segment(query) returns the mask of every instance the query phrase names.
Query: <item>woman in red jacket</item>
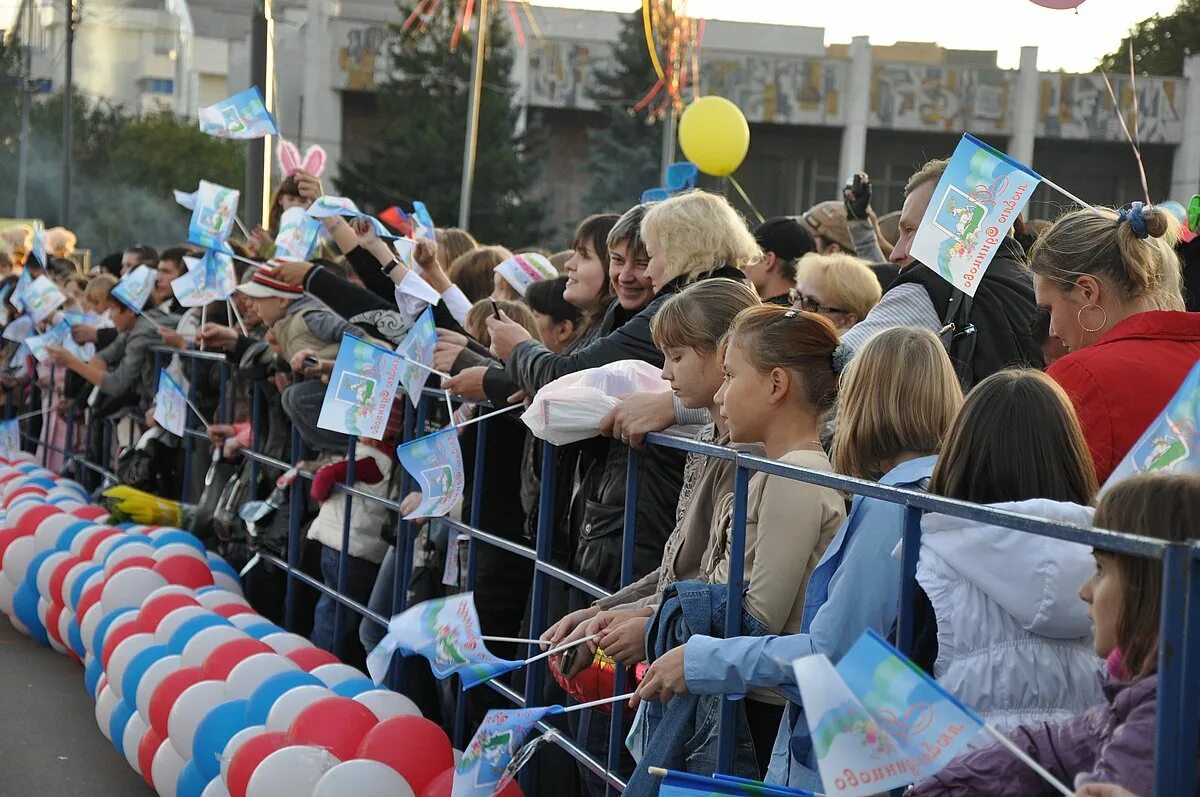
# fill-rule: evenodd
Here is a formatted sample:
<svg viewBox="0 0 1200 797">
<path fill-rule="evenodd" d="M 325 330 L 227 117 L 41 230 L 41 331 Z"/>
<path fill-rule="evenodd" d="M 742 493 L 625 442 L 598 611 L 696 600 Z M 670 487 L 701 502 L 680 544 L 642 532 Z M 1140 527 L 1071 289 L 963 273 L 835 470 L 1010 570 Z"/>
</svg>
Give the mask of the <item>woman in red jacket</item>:
<svg viewBox="0 0 1200 797">
<path fill-rule="evenodd" d="M 1063 215 L 1035 244 L 1030 254 L 1037 304 L 1051 314 L 1050 334 L 1059 338 L 1072 351 L 1046 370 L 1071 396 L 1089 445 L 1099 482 L 1103 483 L 1149 425 L 1166 406 L 1200 356 L 1200 314 L 1185 312 L 1181 291 L 1181 266 L 1173 248 L 1179 233 L 1178 222 L 1164 210 L 1134 202 L 1128 210 L 1086 209 Z"/>
</svg>

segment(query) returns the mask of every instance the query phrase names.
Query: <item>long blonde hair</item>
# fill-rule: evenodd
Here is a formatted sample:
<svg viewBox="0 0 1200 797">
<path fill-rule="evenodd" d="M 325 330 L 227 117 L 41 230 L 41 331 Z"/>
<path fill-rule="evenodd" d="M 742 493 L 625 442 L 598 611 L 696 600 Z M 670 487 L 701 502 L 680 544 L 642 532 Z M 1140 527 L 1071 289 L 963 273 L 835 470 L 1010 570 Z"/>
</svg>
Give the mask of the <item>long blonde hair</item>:
<svg viewBox="0 0 1200 797">
<path fill-rule="evenodd" d="M 875 480 L 883 476 L 890 461 L 904 452 L 937 453 L 963 403 L 963 395 L 953 367 L 940 340 L 928 329 L 909 327 L 896 327 L 882 332 L 870 339 L 857 353 L 841 375 L 837 406 L 837 421 L 833 439 L 832 463 L 836 471 L 847 476 Z"/>
<path fill-rule="evenodd" d="M 752 286 L 726 278 L 716 278 L 701 281 L 672 296 L 659 309 L 650 322 L 653 343 L 661 349 L 689 347 L 703 354 L 710 354 L 716 351 L 735 318 L 742 310 L 762 303 Z"/>
<path fill-rule="evenodd" d="M 658 254 L 666 263 L 663 278 L 664 283 L 682 276 L 689 282 L 724 265 L 741 269 L 761 256 L 761 250 L 743 219 L 725 198 L 694 189 L 649 206 L 641 223 L 641 233 L 643 240 L 648 236 L 654 239 L 661 250 Z"/>
</svg>

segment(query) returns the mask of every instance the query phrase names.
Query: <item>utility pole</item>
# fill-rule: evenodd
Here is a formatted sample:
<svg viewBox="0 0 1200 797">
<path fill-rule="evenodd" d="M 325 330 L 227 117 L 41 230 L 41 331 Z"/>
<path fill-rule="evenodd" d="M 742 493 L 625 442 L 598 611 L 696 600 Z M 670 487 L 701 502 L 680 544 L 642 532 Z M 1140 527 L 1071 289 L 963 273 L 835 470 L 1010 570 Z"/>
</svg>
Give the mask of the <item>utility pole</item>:
<svg viewBox="0 0 1200 797">
<path fill-rule="evenodd" d="M 662 186 L 667 186 L 667 173 L 670 165 L 674 162 L 676 147 L 677 115 L 674 98 L 668 96 L 668 109 L 663 118 L 664 125 L 660 161 L 660 177 Z"/>
<path fill-rule="evenodd" d="M 22 63 L 19 81 L 20 91 L 20 110 L 17 183 L 14 215 L 18 218 L 25 218 L 27 213 L 27 188 L 30 134 L 31 48 L 30 40 L 32 29 L 32 8 L 30 0 L 25 0 L 20 11 L 19 29 L 24 25 L 21 33 L 22 51 Z"/>
<path fill-rule="evenodd" d="M 63 111 L 62 177 L 59 224 L 68 228 L 71 221 L 71 192 L 73 149 L 73 56 L 76 20 L 75 0 L 66 0 L 65 61 L 65 76 L 63 94 Z"/>
<path fill-rule="evenodd" d="M 488 29 L 488 20 L 489 0 L 481 0 L 476 44 L 474 53 L 466 138 L 464 149 L 462 182 L 461 182 L 458 226 L 463 229 L 469 229 L 474 175 L 475 170 L 484 62 Z"/>
<path fill-rule="evenodd" d="M 250 41 L 250 84 L 259 88 L 268 111 L 275 115 L 273 19 L 273 0 L 254 0 L 254 9 L 251 20 Z M 242 206 L 247 227 L 261 226 L 265 228 L 270 205 L 272 136 L 248 141 L 246 173 L 246 187 L 242 199 Z"/>
</svg>

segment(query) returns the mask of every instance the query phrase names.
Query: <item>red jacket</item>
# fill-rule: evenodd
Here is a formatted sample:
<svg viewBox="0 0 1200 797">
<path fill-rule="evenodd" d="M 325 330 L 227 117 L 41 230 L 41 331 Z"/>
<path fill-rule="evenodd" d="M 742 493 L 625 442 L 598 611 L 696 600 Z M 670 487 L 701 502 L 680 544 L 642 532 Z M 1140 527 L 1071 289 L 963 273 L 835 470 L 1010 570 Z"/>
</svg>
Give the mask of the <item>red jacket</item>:
<svg viewBox="0 0 1200 797">
<path fill-rule="evenodd" d="M 1168 311 L 1148 311 L 1127 318 L 1117 324 L 1092 345 L 1071 353 L 1052 364 L 1047 371 L 1071 397 L 1092 455 L 1098 481 L 1102 484 L 1178 390 L 1183 381 L 1200 358 L 1200 313 Z"/>
</svg>

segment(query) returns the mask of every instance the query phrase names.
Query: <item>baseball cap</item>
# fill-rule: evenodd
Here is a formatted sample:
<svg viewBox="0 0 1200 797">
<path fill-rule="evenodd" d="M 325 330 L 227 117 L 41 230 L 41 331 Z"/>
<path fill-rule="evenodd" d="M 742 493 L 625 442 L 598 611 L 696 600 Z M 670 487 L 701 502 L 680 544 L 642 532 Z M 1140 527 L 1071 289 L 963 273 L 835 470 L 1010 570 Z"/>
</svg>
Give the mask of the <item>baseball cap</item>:
<svg viewBox="0 0 1200 797">
<path fill-rule="evenodd" d="M 846 212 L 844 202 L 840 200 L 832 200 L 818 203 L 799 217 L 814 237 L 819 236 L 837 244 L 846 252 L 852 254 L 856 253 L 845 217 Z"/>
<path fill-rule="evenodd" d="M 289 285 L 278 280 L 273 277 L 273 271 L 265 267 L 257 269 L 249 281 L 238 285 L 236 290 L 241 293 L 252 298 L 266 298 L 270 297 L 293 300 L 304 297 L 304 292 L 301 287 Z"/>
<path fill-rule="evenodd" d="M 780 216 L 768 219 L 756 227 L 753 234 L 763 252 L 773 252 L 780 259 L 792 261 L 816 250 L 816 246 L 811 233 L 798 216 Z"/>
</svg>

